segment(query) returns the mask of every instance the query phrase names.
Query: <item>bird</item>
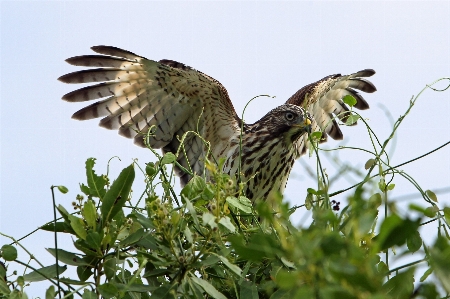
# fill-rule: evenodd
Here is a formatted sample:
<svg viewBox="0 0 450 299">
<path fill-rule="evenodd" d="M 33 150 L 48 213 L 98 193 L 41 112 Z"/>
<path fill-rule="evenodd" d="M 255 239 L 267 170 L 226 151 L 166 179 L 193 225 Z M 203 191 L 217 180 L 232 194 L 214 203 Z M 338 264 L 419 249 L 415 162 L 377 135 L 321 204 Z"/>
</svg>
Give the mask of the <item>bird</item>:
<svg viewBox="0 0 450 299">
<path fill-rule="evenodd" d="M 69 102 L 97 101 L 74 113 L 72 118 L 78 120 L 101 118 L 99 125 L 109 130 L 117 130 L 120 135 L 133 139 L 135 144 L 142 147 L 150 146 L 165 153 L 171 152 L 176 155 L 175 171 L 184 187 L 194 175 L 209 177 L 205 166 L 208 159 L 225 159 L 221 170 L 232 177 L 238 177 L 244 184 L 244 195 L 251 200 L 265 200 L 273 192 L 283 192 L 294 162 L 307 151 L 310 133 L 321 131 L 320 142 L 325 142 L 329 136 L 336 140 L 342 139 L 343 135 L 338 123 L 345 123 L 351 113 L 343 98 L 349 95 L 356 99 L 354 107 L 361 110 L 368 109 L 369 105 L 357 90 L 369 93 L 376 91 L 375 86 L 365 78 L 375 74 L 375 70 L 367 69 L 348 75 L 329 75 L 300 89 L 283 104 L 273 109 L 253 124 L 246 123 L 237 115 L 226 89 L 219 81 L 204 73 L 182 63 L 166 59 L 155 61 L 116 47 L 100 45 L 90 48 L 98 54 L 77 56 L 66 59 L 69 64 L 89 68 L 64 75 L 57 79 L 65 83 L 95 83 L 65 94 L 62 99 Z"/>
</svg>

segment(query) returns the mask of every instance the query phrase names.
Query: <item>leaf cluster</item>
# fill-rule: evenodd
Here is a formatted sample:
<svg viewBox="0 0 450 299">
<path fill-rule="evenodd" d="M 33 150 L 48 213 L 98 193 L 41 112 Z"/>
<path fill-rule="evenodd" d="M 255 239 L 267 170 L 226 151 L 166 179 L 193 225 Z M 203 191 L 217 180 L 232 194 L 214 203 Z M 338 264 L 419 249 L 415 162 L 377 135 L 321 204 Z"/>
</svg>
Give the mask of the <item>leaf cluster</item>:
<svg viewBox="0 0 450 299">
<path fill-rule="evenodd" d="M 160 198 L 152 191 L 153 181 L 145 192 L 145 205 L 141 208 L 128 205 L 135 174 L 135 164 L 125 167 L 111 185 L 106 175 L 96 175 L 93 169 L 95 159 L 89 159 L 86 163 L 87 184 L 81 184 L 80 189 L 85 194 L 76 196 L 78 203 L 74 203 L 75 213 L 69 213 L 63 206 L 57 206 L 62 220 L 44 225 L 42 229 L 72 235 L 77 253 L 55 247 L 47 250 L 65 266 L 55 265 L 41 268 L 19 277 L 14 281 L 8 281 L 5 268 L 1 268 L 0 291 L 5 296 L 24 294 L 22 289 L 26 282 L 45 280 L 58 281 L 62 290 L 68 297 L 77 296 L 84 298 L 330 298 L 410 298 L 414 292 L 421 298 L 437 298 L 436 283 L 422 283 L 415 289 L 414 266 L 393 270 L 379 257 L 389 248 L 402 248 L 402 256 L 423 248 L 429 268 L 422 281 L 433 271 L 445 290 L 449 291 L 449 264 L 450 244 L 447 237 L 441 236 L 432 247 L 423 245 L 418 229 L 423 216 L 413 220 L 394 213 L 383 220 L 377 233 L 375 228 L 382 199 L 380 193 L 370 194 L 361 187 L 357 188 L 345 208 L 337 212 L 323 200 L 325 192 L 308 189 L 313 199 L 309 207 L 314 219 L 309 228 L 294 227 L 288 218 L 292 211 L 279 195 L 274 194 L 265 202 L 252 203 L 244 197 L 237 195 L 235 181 L 211 165 L 207 166 L 214 176 L 213 184 L 196 175 L 180 193 L 181 205 L 175 206 L 170 190 Z M 17 261 L 17 253 L 14 246 L 4 245 L 0 252 L 5 261 Z M 164 169 L 163 165 L 147 165 L 146 172 L 148 182 Z M 76 267 L 77 278 L 61 277 L 67 267 Z M 47 292 L 50 299 L 57 295 L 57 287 L 52 286 Z M 450 216 L 446 207 L 445 216 Z"/>
</svg>

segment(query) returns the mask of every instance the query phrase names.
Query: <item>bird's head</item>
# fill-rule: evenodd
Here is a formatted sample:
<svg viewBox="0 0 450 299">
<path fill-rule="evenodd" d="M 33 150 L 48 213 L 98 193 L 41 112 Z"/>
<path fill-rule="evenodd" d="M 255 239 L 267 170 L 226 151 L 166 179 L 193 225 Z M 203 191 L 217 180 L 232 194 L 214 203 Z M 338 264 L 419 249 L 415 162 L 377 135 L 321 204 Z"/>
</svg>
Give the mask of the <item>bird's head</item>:
<svg viewBox="0 0 450 299">
<path fill-rule="evenodd" d="M 305 133 L 311 131 L 311 124 L 312 118 L 308 112 L 300 106 L 291 104 L 285 104 L 275 108 L 268 113 L 256 123 L 253 125 L 258 129 L 266 129 L 270 134 L 281 137 L 282 136 L 293 143 L 301 136 Z"/>
</svg>

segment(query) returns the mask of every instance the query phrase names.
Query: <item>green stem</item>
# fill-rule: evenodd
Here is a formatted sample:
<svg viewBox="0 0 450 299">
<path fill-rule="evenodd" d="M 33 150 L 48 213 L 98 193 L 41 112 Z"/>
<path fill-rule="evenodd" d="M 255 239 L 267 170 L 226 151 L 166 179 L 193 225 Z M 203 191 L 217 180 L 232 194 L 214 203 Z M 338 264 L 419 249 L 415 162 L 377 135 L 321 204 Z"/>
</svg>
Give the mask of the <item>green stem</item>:
<svg viewBox="0 0 450 299">
<path fill-rule="evenodd" d="M 399 270 L 404 269 L 402 268 L 407 268 L 413 265 L 421 263 L 427 261 L 427 258 L 423 258 L 423 259 L 412 262 L 395 268 L 387 272 L 385 275 L 388 275 Z"/>
<path fill-rule="evenodd" d="M 56 205 L 54 191 L 55 186 L 51 186 L 52 199 L 53 203 L 54 224 L 54 237 L 55 249 L 56 269 L 56 273 L 58 292 L 58 297 L 61 299 L 61 290 L 59 272 L 59 267 L 58 248 L 58 242 L 56 227 L 56 218 L 57 220 L 56 211 Z"/>
</svg>

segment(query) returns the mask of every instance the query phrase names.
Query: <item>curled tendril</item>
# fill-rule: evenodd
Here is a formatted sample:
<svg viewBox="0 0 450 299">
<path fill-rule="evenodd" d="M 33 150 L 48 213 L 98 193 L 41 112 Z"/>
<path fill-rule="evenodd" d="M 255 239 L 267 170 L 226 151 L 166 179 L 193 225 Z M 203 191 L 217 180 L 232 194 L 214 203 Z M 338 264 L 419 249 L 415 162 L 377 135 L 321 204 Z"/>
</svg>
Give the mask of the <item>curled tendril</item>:
<svg viewBox="0 0 450 299">
<path fill-rule="evenodd" d="M 445 77 L 437 80 L 430 84 L 427 84 L 426 87 L 432 89 L 434 91 L 441 92 L 445 91 L 450 88 L 450 79 L 449 77 Z M 443 89 L 439 89 L 432 87 L 435 84 L 443 80 L 447 80 L 448 81 L 447 86 Z"/>
</svg>

